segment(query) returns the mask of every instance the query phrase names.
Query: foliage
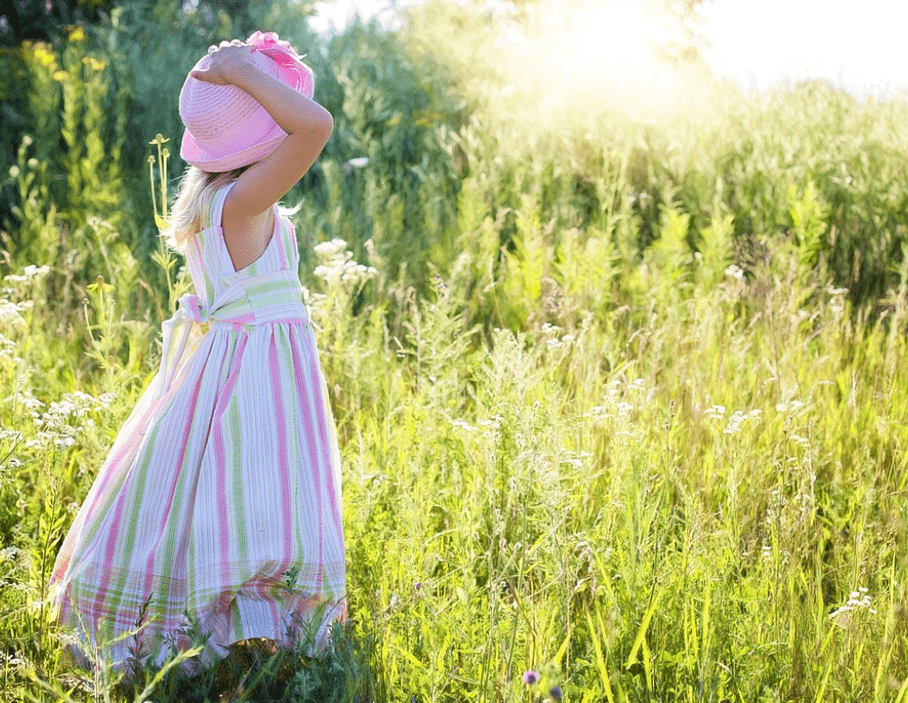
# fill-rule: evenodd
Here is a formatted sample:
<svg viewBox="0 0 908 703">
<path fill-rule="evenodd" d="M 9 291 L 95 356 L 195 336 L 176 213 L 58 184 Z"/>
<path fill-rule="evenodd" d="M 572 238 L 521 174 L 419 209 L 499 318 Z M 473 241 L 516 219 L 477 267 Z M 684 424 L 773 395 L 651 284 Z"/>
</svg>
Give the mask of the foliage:
<svg viewBox="0 0 908 703">
<path fill-rule="evenodd" d="M 512 68 L 504 59 L 485 74 L 475 52 L 511 18 L 438 3 L 419 9 L 396 35 L 358 24 L 309 55 L 339 129 L 299 194 L 306 284 L 342 448 L 350 620 L 330 656 L 309 662 L 293 653 L 252 661 L 246 700 L 505 701 L 657 701 L 908 700 L 906 505 L 908 274 L 903 103 L 860 103 L 819 83 L 748 98 L 697 83 L 697 94 L 643 120 L 608 103 L 588 112 L 553 107 L 548 121 L 528 94 L 502 92 Z M 29 93 L 28 139 L 17 132 L 5 168 L 0 341 L 0 699 L 139 700 L 101 668 L 88 676 L 67 662 L 44 597 L 53 556 L 113 438 L 157 368 L 157 326 L 189 282 L 176 257 L 157 247 L 147 182 L 148 143 L 157 132 L 179 139 L 173 112 L 146 106 L 172 102 L 188 61 L 211 41 L 198 34 L 205 18 L 147 14 L 148 6 L 126 5 L 109 26 L 59 45 L 25 45 L 14 62 L 44 93 Z M 145 672 L 146 700 L 203 700 L 213 694 L 213 672 L 182 678 L 175 668 Z M 158 89 L 137 79 L 144 59 L 136 45 L 168 31 L 181 40 L 150 44 L 175 71 Z M 287 5 L 270 18 L 280 33 L 303 45 L 308 35 Z"/>
</svg>

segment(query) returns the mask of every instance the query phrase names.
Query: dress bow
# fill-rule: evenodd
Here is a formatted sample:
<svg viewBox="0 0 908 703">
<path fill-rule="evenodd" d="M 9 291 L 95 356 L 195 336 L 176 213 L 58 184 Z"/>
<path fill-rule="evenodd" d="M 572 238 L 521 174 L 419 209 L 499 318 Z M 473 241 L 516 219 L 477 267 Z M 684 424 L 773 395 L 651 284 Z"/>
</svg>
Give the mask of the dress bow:
<svg viewBox="0 0 908 703">
<path fill-rule="evenodd" d="M 191 294 L 187 293 L 180 298 L 179 302 L 184 314 L 188 319 L 201 324 L 207 322 L 210 318 L 210 310 L 202 305 L 202 301 L 198 295 Z"/>
<path fill-rule="evenodd" d="M 203 336 L 199 325 L 210 320 L 210 310 L 203 305 L 198 295 L 186 294 L 179 299 L 179 307 L 172 317 L 162 324 L 162 354 L 160 368 L 160 388 L 159 397 L 169 390 L 176 370 L 181 364 L 183 359 L 188 359 Z"/>
</svg>

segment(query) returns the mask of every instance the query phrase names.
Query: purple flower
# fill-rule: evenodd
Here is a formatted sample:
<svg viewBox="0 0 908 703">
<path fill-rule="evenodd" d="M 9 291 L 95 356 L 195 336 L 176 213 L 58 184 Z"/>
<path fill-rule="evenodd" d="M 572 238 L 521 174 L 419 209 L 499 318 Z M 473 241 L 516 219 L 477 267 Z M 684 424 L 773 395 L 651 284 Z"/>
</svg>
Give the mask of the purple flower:
<svg viewBox="0 0 908 703">
<path fill-rule="evenodd" d="M 539 681 L 539 677 L 538 673 L 533 670 L 529 670 L 524 673 L 523 678 L 524 683 L 528 685 L 534 685 Z"/>
<path fill-rule="evenodd" d="M 561 687 L 556 685 L 550 689 L 550 697 L 556 701 L 562 701 L 562 691 Z"/>
</svg>

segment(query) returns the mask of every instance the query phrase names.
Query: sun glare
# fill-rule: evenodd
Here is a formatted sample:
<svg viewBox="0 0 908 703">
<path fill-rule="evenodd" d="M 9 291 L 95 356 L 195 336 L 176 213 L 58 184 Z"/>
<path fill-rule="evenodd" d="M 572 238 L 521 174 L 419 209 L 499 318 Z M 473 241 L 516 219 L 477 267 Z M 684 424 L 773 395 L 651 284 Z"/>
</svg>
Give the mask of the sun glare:
<svg viewBox="0 0 908 703">
<path fill-rule="evenodd" d="M 657 51 L 663 30 L 649 3 L 629 0 L 545 0 L 524 7 L 531 17 L 501 34 L 495 60 L 502 63 L 502 73 L 511 83 L 507 90 L 525 98 L 551 120 L 563 120 L 566 114 L 582 115 L 601 114 L 604 109 L 615 108 L 634 115 L 665 111 L 673 104 L 681 76 L 673 66 L 659 59 Z"/>
</svg>

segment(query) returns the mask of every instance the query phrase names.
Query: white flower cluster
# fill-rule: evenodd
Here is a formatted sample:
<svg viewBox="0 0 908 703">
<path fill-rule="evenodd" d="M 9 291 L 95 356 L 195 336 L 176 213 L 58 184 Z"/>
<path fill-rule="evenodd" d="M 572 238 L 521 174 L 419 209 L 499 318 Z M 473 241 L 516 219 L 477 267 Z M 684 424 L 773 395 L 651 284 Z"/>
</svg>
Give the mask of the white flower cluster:
<svg viewBox="0 0 908 703">
<path fill-rule="evenodd" d="M 729 417 L 725 428 L 723 432 L 730 435 L 736 434 L 740 432 L 746 422 L 759 420 L 762 416 L 762 411 L 759 409 L 754 409 L 748 412 L 744 411 L 736 411 Z M 712 405 L 704 410 L 704 415 L 711 420 L 725 420 L 727 410 L 725 406 L 719 405 Z"/>
<path fill-rule="evenodd" d="M 6 298 L 0 299 L 0 323 L 12 327 L 18 327 L 24 324 L 25 320 L 21 313 L 26 309 L 30 309 L 33 305 L 32 301 L 13 302 Z"/>
<path fill-rule="evenodd" d="M 726 407 L 719 405 L 712 405 L 703 412 L 710 419 L 715 420 L 724 419 L 726 412 Z"/>
<path fill-rule="evenodd" d="M 28 282 L 37 277 L 46 274 L 50 271 L 50 267 L 46 265 L 39 266 L 29 265 L 23 269 L 23 274 L 10 274 L 4 277 L 3 281 L 10 283 L 23 283 Z"/>
<path fill-rule="evenodd" d="M 865 611 L 872 614 L 878 613 L 872 606 L 872 600 L 869 591 L 866 587 L 859 587 L 856 591 L 852 591 L 846 604 L 838 608 L 830 614 L 829 618 L 835 618 L 845 613 L 856 611 Z"/>
<path fill-rule="evenodd" d="M 792 400 L 790 401 L 776 404 L 775 408 L 776 412 L 784 414 L 797 414 L 801 409 L 805 407 L 804 403 L 798 400 Z"/>
<path fill-rule="evenodd" d="M 88 417 L 77 424 L 72 424 L 73 420 L 80 418 L 91 412 L 107 409 L 116 395 L 115 393 L 103 393 L 97 398 L 81 391 L 64 394 L 60 400 L 52 402 L 46 411 L 40 414 L 35 408 L 30 413 L 36 426 L 39 430 L 35 438 L 26 442 L 26 447 L 41 447 L 52 443 L 61 448 L 72 446 L 75 442 L 75 437 L 80 430 L 94 428 L 94 421 Z M 28 407 L 36 408 L 45 405 L 35 398 L 22 397 L 22 402 Z"/>
<path fill-rule="evenodd" d="M 840 314 L 844 313 L 845 303 L 845 297 L 850 290 L 846 288 L 827 286 L 826 291 L 830 297 L 828 301 L 828 305 L 833 312 Z"/>
<path fill-rule="evenodd" d="M 471 425 L 462 419 L 455 419 L 451 421 L 451 425 L 456 428 L 464 430 L 470 432 L 477 431 L 477 427 Z"/>
<path fill-rule="evenodd" d="M 39 408 L 45 407 L 45 403 L 33 396 L 29 390 L 24 391 L 26 392 L 18 391 L 11 395 L 4 398 L 2 402 L 10 402 L 14 404 L 20 404 L 27 410 L 33 411 L 31 416 L 35 417 L 36 415 L 35 411 Z"/>
<path fill-rule="evenodd" d="M 744 424 L 748 421 L 761 419 L 762 411 L 759 409 L 754 409 L 749 412 L 737 411 L 729 418 L 729 421 L 724 431 L 725 434 L 736 434 L 741 431 Z"/>
<path fill-rule="evenodd" d="M 584 460 L 593 456 L 590 452 L 584 451 L 577 452 L 566 449 L 562 449 L 562 457 L 559 461 L 564 464 L 568 464 L 576 468 L 582 468 L 584 464 Z"/>
<path fill-rule="evenodd" d="M 314 251 L 321 263 L 313 270 L 314 275 L 323 280 L 327 288 L 335 288 L 342 285 L 354 286 L 370 279 L 377 275 L 377 270 L 373 267 L 364 265 L 353 261 L 353 253 L 346 249 L 346 241 L 336 238 L 328 242 L 320 243 L 314 247 Z"/>
<path fill-rule="evenodd" d="M 19 358 L 15 356 L 16 342 L 0 333 L 0 357 L 5 356 L 13 357 L 15 361 Z"/>
<path fill-rule="evenodd" d="M 545 341 L 547 348 L 554 349 L 564 347 L 568 347 L 575 343 L 576 339 L 575 335 L 567 334 L 560 337 L 557 334 L 562 331 L 561 327 L 548 323 L 544 323 L 541 327 L 541 331 L 547 338 Z"/>
<path fill-rule="evenodd" d="M 743 280 L 744 276 L 744 272 L 738 265 L 732 264 L 725 269 L 724 274 L 729 277 L 736 280 Z"/>
<path fill-rule="evenodd" d="M 625 420 L 629 418 L 635 407 L 634 403 L 627 401 L 634 400 L 633 396 L 645 392 L 649 394 L 651 389 L 647 388 L 645 380 L 641 378 L 636 378 L 629 384 L 626 380 L 616 379 L 612 380 L 607 389 L 604 403 L 591 408 L 582 416 L 589 418 L 600 420 L 608 418 L 615 418 Z M 646 397 L 643 397 L 643 404 L 646 404 Z"/>
<path fill-rule="evenodd" d="M 10 440 L 14 442 L 20 441 L 22 437 L 21 431 L 16 430 L 12 430 L 4 429 L 0 428 L 0 441 L 5 440 Z"/>
<path fill-rule="evenodd" d="M 485 428 L 481 435 L 484 437 L 490 436 L 491 433 L 499 428 L 504 419 L 501 415 L 497 414 L 488 419 L 482 419 L 478 421 L 479 427 L 469 424 L 466 420 L 458 419 L 450 420 L 452 427 L 467 432 L 476 432 L 481 428 Z"/>
</svg>

